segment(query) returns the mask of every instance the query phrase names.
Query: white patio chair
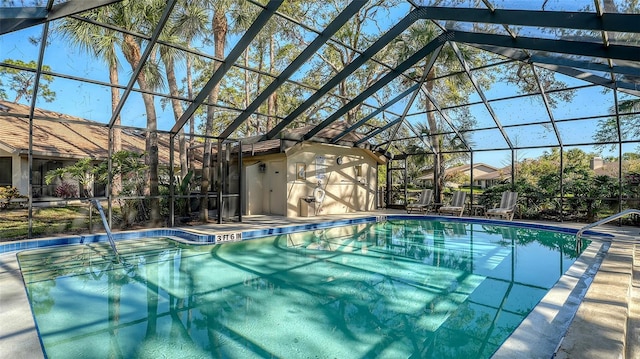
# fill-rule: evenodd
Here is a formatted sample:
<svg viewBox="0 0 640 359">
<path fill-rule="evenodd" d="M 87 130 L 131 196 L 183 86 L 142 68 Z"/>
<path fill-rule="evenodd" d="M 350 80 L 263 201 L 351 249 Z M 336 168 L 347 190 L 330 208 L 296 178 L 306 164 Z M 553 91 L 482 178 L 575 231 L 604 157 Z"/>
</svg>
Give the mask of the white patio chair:
<svg viewBox="0 0 640 359">
<path fill-rule="evenodd" d="M 497 217 L 503 219 L 512 220 L 514 216 L 517 202 L 518 194 L 517 192 L 506 191 L 502 193 L 501 200 L 499 206 L 491 209 L 486 210 L 485 215 L 487 218 L 492 217 Z"/>
<path fill-rule="evenodd" d="M 406 206 L 406 210 L 408 214 L 414 211 L 420 211 L 422 214 L 433 206 L 433 190 L 429 189 L 424 189 L 421 193 L 419 198 L 417 202 L 408 204 Z"/>
<path fill-rule="evenodd" d="M 461 217 L 464 211 L 465 202 L 466 198 L 466 192 L 458 191 L 453 193 L 453 197 L 451 203 L 448 205 L 440 207 L 438 211 L 441 213 L 444 213 L 454 215 Z"/>
</svg>

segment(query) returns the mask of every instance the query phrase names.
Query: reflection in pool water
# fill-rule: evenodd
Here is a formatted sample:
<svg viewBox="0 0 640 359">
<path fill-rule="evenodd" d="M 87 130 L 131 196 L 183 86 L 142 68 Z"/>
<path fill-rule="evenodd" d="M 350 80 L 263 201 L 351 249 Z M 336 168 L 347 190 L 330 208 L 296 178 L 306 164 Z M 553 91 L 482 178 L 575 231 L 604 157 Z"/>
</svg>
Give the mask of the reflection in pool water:
<svg viewBox="0 0 640 359">
<path fill-rule="evenodd" d="M 576 259 L 574 237 L 569 234 L 527 228 L 447 221 L 397 220 L 281 235 L 221 245 L 191 246 L 163 238 L 117 242 L 124 264 L 112 263 L 107 244 L 67 246 L 19 253 L 19 259 L 40 334 L 48 358 L 153 358 L 166 357 L 211 358 L 489 358 Z"/>
</svg>

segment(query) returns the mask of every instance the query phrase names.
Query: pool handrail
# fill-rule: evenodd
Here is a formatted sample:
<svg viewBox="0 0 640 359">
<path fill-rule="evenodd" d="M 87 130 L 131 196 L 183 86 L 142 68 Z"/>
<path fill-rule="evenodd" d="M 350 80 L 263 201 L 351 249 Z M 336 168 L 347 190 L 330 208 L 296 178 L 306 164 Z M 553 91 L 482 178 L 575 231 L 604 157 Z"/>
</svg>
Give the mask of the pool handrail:
<svg viewBox="0 0 640 359">
<path fill-rule="evenodd" d="M 594 222 L 583 227 L 576 233 L 576 242 L 580 242 L 582 234 L 587 230 L 595 227 L 612 221 L 620 218 L 629 214 L 636 214 L 640 215 L 640 210 L 636 209 L 628 209 L 615 214 L 598 221 Z"/>
<path fill-rule="evenodd" d="M 107 220 L 104 212 L 103 208 L 100 203 L 97 199 L 93 199 L 89 202 L 93 203 L 98 210 L 100 214 L 108 239 L 112 249 L 114 252 L 117 263 L 120 263 L 120 259 L 119 252 L 118 252 Z"/>
</svg>

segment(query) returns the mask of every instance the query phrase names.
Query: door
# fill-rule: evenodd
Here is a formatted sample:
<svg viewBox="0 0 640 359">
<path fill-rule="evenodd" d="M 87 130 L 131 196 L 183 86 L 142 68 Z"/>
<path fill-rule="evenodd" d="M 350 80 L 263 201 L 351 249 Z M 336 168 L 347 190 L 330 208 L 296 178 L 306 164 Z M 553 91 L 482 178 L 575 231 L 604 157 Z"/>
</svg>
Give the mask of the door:
<svg viewBox="0 0 640 359">
<path fill-rule="evenodd" d="M 286 191 L 286 180 L 285 161 L 277 161 L 271 162 L 267 165 L 267 170 L 269 174 L 269 191 L 268 196 L 269 200 L 268 211 L 270 215 L 285 215 Z"/>
</svg>

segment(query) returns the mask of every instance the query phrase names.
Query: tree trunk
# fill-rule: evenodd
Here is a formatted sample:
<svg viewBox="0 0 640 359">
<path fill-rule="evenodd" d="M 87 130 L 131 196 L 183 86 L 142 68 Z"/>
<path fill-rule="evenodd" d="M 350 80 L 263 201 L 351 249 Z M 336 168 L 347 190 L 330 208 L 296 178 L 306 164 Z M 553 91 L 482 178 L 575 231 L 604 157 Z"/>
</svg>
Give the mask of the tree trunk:
<svg viewBox="0 0 640 359">
<path fill-rule="evenodd" d="M 213 127 L 215 111 L 215 104 L 217 101 L 220 87 L 217 84 L 212 90 L 208 97 L 208 101 L 211 105 L 207 107 L 203 161 L 203 165 L 201 189 L 200 219 L 204 222 L 208 221 L 208 194 L 211 184 L 211 157 L 212 145 L 211 138 Z M 214 55 L 218 58 L 224 58 L 224 50 L 226 39 L 227 27 L 227 20 L 224 12 L 216 8 L 212 22 L 214 38 Z M 220 65 L 217 61 L 214 65 L 214 73 Z"/>
<path fill-rule="evenodd" d="M 246 49 L 244 53 L 244 63 L 245 67 L 244 74 L 244 90 L 245 94 L 244 103 L 244 107 L 247 108 L 250 103 L 250 89 L 249 82 L 250 80 L 248 67 L 249 63 L 249 49 Z M 251 123 L 252 119 L 249 117 L 245 124 L 247 137 L 252 136 L 252 127 Z M 257 135 L 259 132 L 254 133 Z"/>
<path fill-rule="evenodd" d="M 157 122 L 153 96 L 144 92 L 142 96 L 145 107 L 147 117 L 146 150 L 145 162 L 149 166 L 148 175 L 148 194 L 150 197 L 150 220 L 152 225 L 159 225 L 161 220 L 160 211 L 159 190 L 158 167 L 158 145 Z M 123 50 L 125 57 L 134 71 L 141 59 L 140 47 L 133 36 L 125 34 Z M 145 77 L 144 72 L 141 72 L 137 79 L 138 84 L 141 90 L 146 91 L 151 91 Z"/>
<path fill-rule="evenodd" d="M 170 94 L 172 97 L 171 102 L 175 120 L 177 122 L 184 112 L 178 98 L 180 94 L 179 93 L 178 86 L 175 74 L 175 60 L 169 55 L 164 59 L 165 67 L 165 71 L 169 88 Z M 183 128 L 181 128 L 178 133 L 179 139 L 179 150 L 180 170 L 181 178 L 186 177 L 188 170 L 187 164 L 186 141 Z"/>
<path fill-rule="evenodd" d="M 434 107 L 427 97 L 426 101 L 427 119 L 429 127 L 429 136 L 430 142 L 435 152 L 433 169 L 434 167 L 434 200 L 439 203 L 442 203 L 442 193 L 445 183 L 445 165 L 443 155 L 441 152 L 442 142 L 442 136 L 438 134 L 440 131 L 438 127 L 438 123 L 434 115 Z M 425 85 L 430 94 L 432 93 L 434 84 L 433 80 L 435 77 L 435 73 L 432 68 L 427 76 L 427 80 Z"/>
<path fill-rule="evenodd" d="M 111 86 L 111 95 L 112 113 L 115 112 L 120 100 L 120 90 L 115 85 L 119 85 L 119 75 L 116 61 L 110 61 L 109 68 L 109 75 L 110 83 L 115 86 Z M 122 150 L 122 143 L 121 128 L 119 127 L 121 124 L 121 117 L 119 114 L 115 119 L 112 134 L 113 132 L 113 153 L 116 153 Z M 122 179 L 120 174 L 116 174 L 112 180 L 111 186 L 111 194 L 114 196 L 118 196 L 122 190 Z"/>
<path fill-rule="evenodd" d="M 193 149 L 195 142 L 194 133 L 195 135 L 195 121 L 193 115 L 189 120 L 189 130 L 190 134 L 188 154 L 188 162 L 190 171 L 195 172 L 195 157 Z M 189 100 L 193 100 L 193 93 L 192 68 L 192 62 L 190 54 L 186 54 L 186 74 L 187 88 L 188 96 Z"/>
<path fill-rule="evenodd" d="M 277 113 L 276 104 L 276 92 L 275 92 L 268 96 L 268 111 L 267 109 L 268 116 L 265 133 L 269 131 L 273 128 L 276 121 L 276 111 Z M 275 52 L 274 37 L 271 35 L 269 43 L 269 53 L 270 59 L 269 70 L 270 74 L 275 74 Z"/>
<path fill-rule="evenodd" d="M 258 69 L 261 71 L 257 74 L 256 81 L 256 89 L 257 93 L 260 93 L 261 87 L 262 74 L 260 73 L 263 71 L 264 63 L 264 47 L 260 46 L 258 49 L 259 58 L 258 65 Z M 256 115 L 255 122 L 256 133 L 261 133 L 261 132 L 260 123 L 261 120 L 260 115 Z M 263 133 L 267 133 L 268 132 L 266 129 Z"/>
</svg>

